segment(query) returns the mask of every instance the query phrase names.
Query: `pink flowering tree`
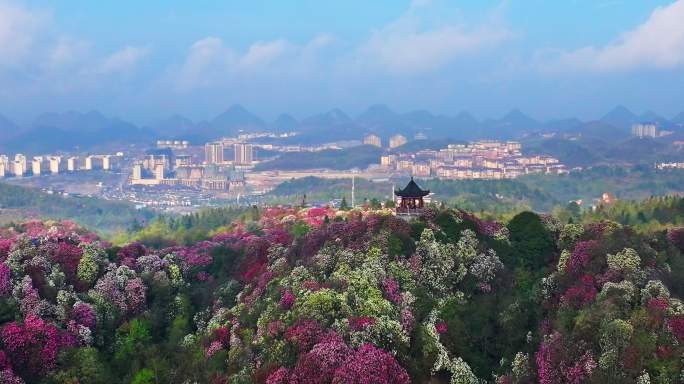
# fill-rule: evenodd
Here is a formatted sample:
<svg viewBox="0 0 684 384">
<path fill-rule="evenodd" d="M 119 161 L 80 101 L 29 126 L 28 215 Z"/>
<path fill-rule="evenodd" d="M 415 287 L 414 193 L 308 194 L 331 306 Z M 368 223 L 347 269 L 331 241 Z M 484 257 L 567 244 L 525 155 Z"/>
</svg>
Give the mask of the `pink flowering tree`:
<svg viewBox="0 0 684 384">
<path fill-rule="evenodd" d="M 63 333 L 54 325 L 46 322 L 34 315 L 30 315 L 21 323 L 13 322 L 6 325 L 1 330 L 3 346 L 8 358 L 16 372 L 26 378 L 34 378 L 42 376 L 55 368 L 58 352 L 62 349 L 73 345 L 74 340 Z"/>
</svg>

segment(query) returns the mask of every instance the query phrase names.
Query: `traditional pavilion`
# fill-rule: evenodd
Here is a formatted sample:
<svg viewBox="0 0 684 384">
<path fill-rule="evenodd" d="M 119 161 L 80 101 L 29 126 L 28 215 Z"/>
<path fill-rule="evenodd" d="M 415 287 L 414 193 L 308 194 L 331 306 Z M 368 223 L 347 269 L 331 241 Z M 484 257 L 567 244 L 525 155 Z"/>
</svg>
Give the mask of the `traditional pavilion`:
<svg viewBox="0 0 684 384">
<path fill-rule="evenodd" d="M 424 190 L 419 187 L 411 176 L 411 179 L 404 189 L 394 191 L 395 195 L 401 198 L 400 204 L 396 209 L 399 214 L 406 214 L 417 213 L 423 209 L 424 205 L 424 197 L 430 194 L 430 190 Z"/>
</svg>

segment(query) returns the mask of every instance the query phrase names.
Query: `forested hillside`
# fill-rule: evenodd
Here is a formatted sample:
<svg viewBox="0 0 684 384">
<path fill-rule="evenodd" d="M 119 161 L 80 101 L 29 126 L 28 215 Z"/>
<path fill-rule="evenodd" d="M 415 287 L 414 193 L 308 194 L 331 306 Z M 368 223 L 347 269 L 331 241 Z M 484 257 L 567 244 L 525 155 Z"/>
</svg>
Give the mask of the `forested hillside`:
<svg viewBox="0 0 684 384">
<path fill-rule="evenodd" d="M 391 215 L 389 210 L 271 209 L 208 213 L 186 218 L 162 221 L 131 236 L 139 241 L 115 247 L 70 222 L 30 222 L 0 229 L 0 382 L 15 383 L 225 383 L 481 383 L 615 383 L 680 382 L 684 365 L 680 357 L 684 352 L 684 255 L 684 230 L 672 228 L 638 232 L 628 226 L 602 219 L 567 225 L 554 218 L 523 211 L 505 223 L 484 221 L 464 211 L 430 209 L 410 223 Z M 181 245 L 172 238 L 183 229 L 204 228 L 209 234 L 195 242 L 188 236 Z"/>
<path fill-rule="evenodd" d="M 142 225 L 155 216 L 151 211 L 143 210 L 138 210 L 130 203 L 111 201 L 95 198 L 71 196 L 67 197 L 55 194 L 49 194 L 36 189 L 0 183 L 0 223 L 28 217 L 36 217 L 46 219 L 70 219 L 97 231 L 111 233 L 118 230 L 127 230 L 136 225 Z M 8 214 L 3 214 L 5 210 L 9 210 Z"/>
<path fill-rule="evenodd" d="M 659 171 L 647 166 L 639 167 L 595 167 L 564 175 L 530 174 L 511 180 L 453 180 L 431 179 L 420 180 L 420 185 L 434 193 L 433 200 L 442 202 L 451 207 L 456 206 L 463 209 L 478 212 L 482 211 L 494 214 L 502 214 L 530 209 L 539 212 L 552 212 L 555 207 L 565 207 L 569 201 L 583 200 L 583 209 L 590 209 L 606 191 L 621 200 L 642 200 L 650 197 L 684 193 L 684 172 L 680 170 Z M 268 196 L 274 202 L 299 204 L 305 192 L 310 201 L 328 201 L 345 197 L 349 202 L 351 197 L 351 179 L 325 179 L 314 176 L 287 181 L 277 186 Z M 357 177 L 356 182 L 356 202 L 374 199 L 382 201 L 389 198 L 393 186 L 398 187 L 406 183 L 406 178 L 396 180 L 372 182 Z"/>
</svg>

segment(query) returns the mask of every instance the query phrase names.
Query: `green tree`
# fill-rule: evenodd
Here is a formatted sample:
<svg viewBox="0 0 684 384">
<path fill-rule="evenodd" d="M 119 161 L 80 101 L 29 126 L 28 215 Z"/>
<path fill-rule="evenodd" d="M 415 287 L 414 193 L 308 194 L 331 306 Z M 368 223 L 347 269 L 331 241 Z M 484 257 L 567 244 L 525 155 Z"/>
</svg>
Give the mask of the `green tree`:
<svg viewBox="0 0 684 384">
<path fill-rule="evenodd" d="M 156 381 L 156 376 L 153 371 L 147 368 L 146 368 L 137 372 L 132 381 L 131 380 L 131 384 L 154 384 Z"/>
<path fill-rule="evenodd" d="M 518 266 L 531 269 L 536 270 L 549 265 L 554 256 L 555 244 L 552 236 L 547 230 L 538 215 L 532 212 L 526 211 L 517 215 L 508 223 L 508 227 L 512 249 L 511 255 L 514 260 L 504 260 L 504 262 L 513 263 Z"/>
</svg>

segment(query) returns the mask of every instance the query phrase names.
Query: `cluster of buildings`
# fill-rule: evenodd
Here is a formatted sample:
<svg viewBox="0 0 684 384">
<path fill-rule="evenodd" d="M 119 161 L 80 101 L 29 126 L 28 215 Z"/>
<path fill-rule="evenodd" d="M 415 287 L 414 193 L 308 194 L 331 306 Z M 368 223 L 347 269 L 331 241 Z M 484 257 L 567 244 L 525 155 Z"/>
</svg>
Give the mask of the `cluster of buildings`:
<svg viewBox="0 0 684 384">
<path fill-rule="evenodd" d="M 657 137 L 658 132 L 657 125 L 653 123 L 641 123 L 632 125 L 632 135 L 637 137 L 642 138 L 648 137 L 653 138 Z"/>
<path fill-rule="evenodd" d="M 120 168 L 123 157 L 123 153 L 118 153 L 115 155 L 89 155 L 84 157 L 74 156 L 48 155 L 46 156 L 35 156 L 30 159 L 22 154 L 16 154 L 12 160 L 6 155 L 0 155 L 0 177 L 7 177 L 12 176 L 16 177 L 33 176 L 71 172 L 97 170 L 115 170 Z"/>
<path fill-rule="evenodd" d="M 184 140 L 182 141 L 177 140 L 173 141 L 169 140 L 158 140 L 155 146 L 159 149 L 167 148 L 174 149 L 187 149 L 189 146 L 189 141 Z"/>
<path fill-rule="evenodd" d="M 660 170 L 675 169 L 684 169 L 684 162 L 661 162 L 663 163 L 658 163 L 655 165 L 656 169 Z"/>
<path fill-rule="evenodd" d="M 254 149 L 252 145 L 231 140 L 224 140 L 215 142 L 206 143 L 204 147 L 203 160 L 198 159 L 198 156 L 182 153 L 177 154 L 174 150 L 187 149 L 187 145 L 183 148 L 175 148 L 164 143 L 163 146 L 157 145 L 158 151 L 148 151 L 143 159 L 134 162 L 130 181 L 131 185 L 151 186 L 155 185 L 170 186 L 181 186 L 216 191 L 239 191 L 245 188 L 244 170 L 254 165 Z M 232 161 L 226 159 L 226 149 L 232 147 L 234 156 Z"/>
<path fill-rule="evenodd" d="M 521 153 L 521 143 L 512 141 L 504 142 L 487 140 L 474 142 L 469 144 L 451 144 L 446 148 L 438 150 L 422 150 L 415 153 L 387 154 L 382 156 L 380 160 L 380 168 L 388 172 L 421 177 L 437 177 L 447 179 L 508 179 L 531 173 L 543 173 L 558 174 L 567 172 L 566 167 L 556 158 L 541 155 L 525 156 Z"/>
<path fill-rule="evenodd" d="M 631 131 L 633 136 L 640 138 L 653 138 L 662 137 L 670 135 L 674 133 L 674 131 L 666 130 L 660 130 L 657 123 L 640 123 L 632 125 Z"/>
<path fill-rule="evenodd" d="M 389 137 L 389 148 L 392 149 L 399 147 L 407 143 L 407 138 L 401 134 L 397 134 Z M 382 148 L 382 141 L 381 137 L 375 134 L 369 134 L 364 137 L 363 142 L 364 145 L 371 145 Z"/>
</svg>

